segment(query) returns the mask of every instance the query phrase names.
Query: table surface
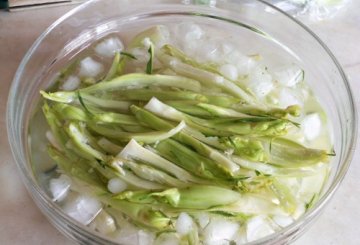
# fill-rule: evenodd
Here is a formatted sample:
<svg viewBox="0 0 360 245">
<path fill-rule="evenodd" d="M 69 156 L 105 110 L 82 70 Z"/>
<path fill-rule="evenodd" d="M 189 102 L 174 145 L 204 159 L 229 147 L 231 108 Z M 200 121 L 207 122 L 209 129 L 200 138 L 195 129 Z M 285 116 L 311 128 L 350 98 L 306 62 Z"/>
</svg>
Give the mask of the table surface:
<svg viewBox="0 0 360 245">
<path fill-rule="evenodd" d="M 43 9 L 29 10 L 21 12 L 9 13 L 4 11 L 0 12 L 0 80 L 2 87 L 0 93 L 0 147 L 0 244 L 74 244 L 69 241 L 52 226 L 41 213 L 30 197 L 21 181 L 11 153 L 7 138 L 5 113 L 8 93 L 15 72 L 23 56 L 38 36 L 55 20 L 74 6 L 64 6 Z M 342 244 L 351 245 L 359 244 L 360 210 L 359 206 L 360 200 L 360 175 L 359 156 L 360 151 L 358 146 L 353 161 L 349 171 L 342 184 L 323 214 L 305 235 L 295 242 L 296 245 Z M 312 30 L 327 44 L 342 65 L 348 77 L 354 92 L 360 90 L 360 16 L 357 12 L 360 8 L 360 1 L 352 1 L 348 9 L 333 19 L 319 22 L 307 23 Z M 360 109 L 359 97 L 355 95 L 356 104 Z"/>
</svg>

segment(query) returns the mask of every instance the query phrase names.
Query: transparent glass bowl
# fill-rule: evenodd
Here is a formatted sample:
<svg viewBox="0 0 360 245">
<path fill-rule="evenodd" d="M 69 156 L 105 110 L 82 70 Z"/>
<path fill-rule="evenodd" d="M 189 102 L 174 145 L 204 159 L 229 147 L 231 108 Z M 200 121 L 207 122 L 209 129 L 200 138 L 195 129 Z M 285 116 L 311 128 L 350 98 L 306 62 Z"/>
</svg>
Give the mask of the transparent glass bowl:
<svg viewBox="0 0 360 245">
<path fill-rule="evenodd" d="M 326 46 L 308 29 L 300 23 L 286 14 L 262 1 L 249 0 L 197 1 L 156 0 L 142 1 L 111 0 L 103 1 L 98 0 L 88 2 L 67 13 L 48 28 L 37 40 L 23 59 L 16 73 L 9 95 L 7 117 L 7 127 L 11 148 L 25 185 L 40 209 L 54 226 L 67 236 L 81 244 L 113 244 L 109 240 L 70 218 L 60 210 L 37 181 L 36 171 L 32 167 L 30 161 L 30 151 L 28 143 L 29 122 L 40 99 L 39 90 L 47 88 L 57 71 L 66 64 L 75 55 L 95 41 L 110 33 L 136 27 L 187 20 L 234 31 L 244 37 L 239 40 L 245 46 L 247 53 L 257 52 L 274 61 L 296 61 L 305 70 L 307 80 L 324 107 L 333 125 L 336 157 L 332 161 L 332 170 L 330 178 L 318 203 L 312 209 L 291 225 L 280 231 L 250 244 L 283 244 L 292 242 L 304 232 L 324 208 L 341 182 L 349 166 L 354 150 L 357 131 L 356 112 L 351 91 L 347 80 L 339 64 Z"/>
</svg>

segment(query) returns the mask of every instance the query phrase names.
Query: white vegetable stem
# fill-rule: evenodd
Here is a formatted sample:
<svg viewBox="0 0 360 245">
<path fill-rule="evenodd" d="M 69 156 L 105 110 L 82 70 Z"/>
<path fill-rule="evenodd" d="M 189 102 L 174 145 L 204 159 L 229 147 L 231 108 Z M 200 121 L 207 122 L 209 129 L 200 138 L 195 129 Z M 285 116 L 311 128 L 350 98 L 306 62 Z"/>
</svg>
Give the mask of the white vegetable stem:
<svg viewBox="0 0 360 245">
<path fill-rule="evenodd" d="M 180 121 L 185 119 L 184 115 L 180 112 L 172 107 L 169 106 L 163 103 L 159 100 L 157 98 L 153 97 L 144 107 L 144 108 L 153 113 L 161 117 L 166 118 L 171 120 Z"/>
</svg>

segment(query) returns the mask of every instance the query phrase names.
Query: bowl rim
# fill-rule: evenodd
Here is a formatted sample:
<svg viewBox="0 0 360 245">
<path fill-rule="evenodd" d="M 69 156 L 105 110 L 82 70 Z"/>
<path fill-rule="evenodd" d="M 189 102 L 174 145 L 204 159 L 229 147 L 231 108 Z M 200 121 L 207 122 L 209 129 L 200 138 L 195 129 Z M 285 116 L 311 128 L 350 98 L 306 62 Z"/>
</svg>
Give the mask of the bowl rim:
<svg viewBox="0 0 360 245">
<path fill-rule="evenodd" d="M 107 237 L 99 233 L 95 233 L 89 228 L 74 220 L 67 215 L 54 203 L 51 200 L 34 181 L 26 170 L 25 166 L 27 162 L 24 155 L 18 154 L 19 150 L 16 144 L 16 135 L 13 129 L 13 125 L 15 125 L 15 121 L 12 117 L 12 105 L 16 103 L 17 97 L 17 89 L 21 81 L 22 72 L 28 63 L 30 59 L 38 47 L 48 34 L 60 24 L 85 8 L 90 5 L 100 1 L 101 0 L 90 0 L 72 9 L 63 15 L 49 26 L 36 40 L 26 53 L 17 69 L 10 88 L 7 102 L 6 121 L 8 135 L 8 139 L 13 157 L 17 166 L 21 173 L 21 178 L 31 196 L 39 206 L 38 200 L 45 203 L 46 207 L 55 210 L 56 217 L 61 219 L 71 226 L 74 226 L 77 231 L 99 242 L 112 242 Z M 308 27 L 299 20 L 275 6 L 263 0 L 255 0 L 260 3 L 272 9 L 288 18 L 292 22 L 300 27 L 312 37 L 324 50 L 336 67 L 342 79 L 343 84 L 349 97 L 352 118 L 349 128 L 353 132 L 352 136 L 349 140 L 349 148 L 345 152 L 341 167 L 328 189 L 311 209 L 290 225 L 276 232 L 257 240 L 246 244 L 251 245 L 260 244 L 273 241 L 281 234 L 287 234 L 295 230 L 304 223 L 308 223 L 312 221 L 315 216 L 318 216 L 320 211 L 323 211 L 323 207 L 328 204 L 344 178 L 350 166 L 356 148 L 358 129 L 358 117 L 354 98 L 350 84 L 339 62 L 324 42 Z M 43 209 L 39 208 L 46 216 L 49 220 L 49 215 Z M 40 197 L 40 200 L 35 199 Z"/>
</svg>

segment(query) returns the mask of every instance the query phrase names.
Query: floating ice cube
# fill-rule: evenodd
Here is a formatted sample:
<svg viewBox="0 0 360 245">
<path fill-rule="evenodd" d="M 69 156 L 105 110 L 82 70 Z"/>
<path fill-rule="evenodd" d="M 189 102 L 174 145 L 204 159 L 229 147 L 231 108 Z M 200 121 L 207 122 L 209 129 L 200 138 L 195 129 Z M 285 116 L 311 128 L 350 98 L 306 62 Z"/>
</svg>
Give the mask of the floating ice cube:
<svg viewBox="0 0 360 245">
<path fill-rule="evenodd" d="M 272 218 L 275 223 L 282 227 L 285 227 L 289 225 L 294 222 L 294 219 L 292 217 L 284 215 L 274 215 Z"/>
<path fill-rule="evenodd" d="M 80 61 L 80 70 L 79 75 L 83 77 L 95 77 L 100 74 L 103 70 L 104 68 L 102 64 L 96 61 L 90 57 L 87 57 Z"/>
<path fill-rule="evenodd" d="M 117 38 L 108 38 L 97 44 L 95 48 L 95 52 L 99 55 L 108 58 L 110 58 L 114 56 L 115 52 L 124 50 L 124 46 L 122 42 Z"/>
<path fill-rule="evenodd" d="M 115 221 L 113 217 L 109 215 L 106 211 L 102 210 L 90 224 L 89 227 L 101 233 L 102 234 L 108 234 L 115 231 L 116 229 Z"/>
<path fill-rule="evenodd" d="M 272 91 L 274 87 L 274 85 L 272 81 L 272 76 L 263 68 L 257 67 L 249 74 L 248 81 L 248 86 L 250 89 L 257 97 L 262 98 L 264 97 Z"/>
<path fill-rule="evenodd" d="M 78 88 L 81 82 L 79 78 L 76 76 L 70 76 L 61 84 L 60 89 L 67 91 L 72 91 Z"/>
<path fill-rule="evenodd" d="M 310 141 L 311 141 L 317 138 L 320 134 L 322 126 L 321 120 L 319 114 L 315 113 L 313 113 L 304 117 L 304 118 L 301 124 L 302 129 L 306 139 Z"/>
<path fill-rule="evenodd" d="M 154 244 L 161 245 L 180 245 L 180 240 L 176 234 L 174 233 L 163 233 L 156 239 L 156 243 Z"/>
<path fill-rule="evenodd" d="M 183 22 L 179 24 L 175 27 L 176 36 L 180 39 L 184 39 L 187 42 L 191 42 L 195 40 L 198 40 L 202 38 L 204 34 L 204 32 L 199 25 L 195 24 L 191 22 Z"/>
<path fill-rule="evenodd" d="M 228 244 L 225 242 L 231 241 L 240 227 L 238 223 L 223 219 L 213 218 L 210 222 L 206 227 L 204 231 L 204 240 L 206 244 Z"/>
<path fill-rule="evenodd" d="M 198 222 L 201 228 L 205 228 L 208 224 L 210 221 L 210 220 L 209 216 L 205 213 L 201 213 L 197 215 L 196 218 L 197 218 L 197 222 Z"/>
<path fill-rule="evenodd" d="M 291 87 L 293 87 L 298 83 L 303 80 L 303 74 L 304 76 L 303 70 L 299 67 L 295 65 L 289 65 L 291 66 L 286 66 L 279 68 L 278 69 L 274 71 L 274 79 L 284 86 Z"/>
<path fill-rule="evenodd" d="M 63 211 L 71 217 L 77 221 L 85 225 L 89 224 L 96 216 L 102 209 L 102 205 L 99 200 L 93 197 L 85 195 L 76 195 L 71 198 L 71 199 L 67 201 L 63 208 Z"/>
<path fill-rule="evenodd" d="M 281 108 L 286 108 L 289 106 L 294 105 L 298 105 L 302 106 L 303 105 L 303 101 L 301 97 L 297 92 L 292 89 L 288 88 L 282 88 L 279 93 L 278 104 Z"/>
<path fill-rule="evenodd" d="M 113 178 L 109 180 L 108 183 L 107 187 L 110 192 L 114 194 L 117 194 L 122 192 L 127 189 L 127 183 L 122 180 L 119 178 Z"/>
<path fill-rule="evenodd" d="M 63 174 L 58 177 L 59 178 L 54 178 L 50 180 L 49 187 L 51 193 L 54 201 L 61 201 L 65 199 L 70 189 L 71 183 L 71 179 L 67 176 Z"/>
<path fill-rule="evenodd" d="M 246 56 L 238 51 L 232 51 L 227 54 L 225 58 L 225 61 L 236 66 L 238 71 L 238 75 L 242 76 L 247 75 L 256 67 L 257 63 L 253 58 Z"/>
<path fill-rule="evenodd" d="M 273 229 L 270 225 L 266 219 L 265 216 L 256 216 L 247 221 L 247 240 L 250 242 L 261 238 L 271 234 L 275 231 Z"/>
<path fill-rule="evenodd" d="M 185 235 L 189 233 L 192 230 L 193 222 L 192 218 L 186 213 L 185 212 L 181 212 L 179 216 L 176 222 L 176 223 L 175 227 L 177 232 L 181 235 Z"/>
<path fill-rule="evenodd" d="M 232 80 L 236 80 L 238 76 L 238 72 L 236 66 L 229 64 L 225 64 L 220 67 L 220 73 L 225 77 L 228 79 Z"/>
</svg>

